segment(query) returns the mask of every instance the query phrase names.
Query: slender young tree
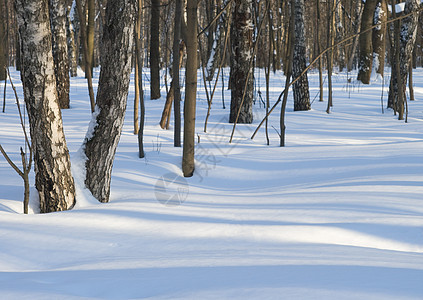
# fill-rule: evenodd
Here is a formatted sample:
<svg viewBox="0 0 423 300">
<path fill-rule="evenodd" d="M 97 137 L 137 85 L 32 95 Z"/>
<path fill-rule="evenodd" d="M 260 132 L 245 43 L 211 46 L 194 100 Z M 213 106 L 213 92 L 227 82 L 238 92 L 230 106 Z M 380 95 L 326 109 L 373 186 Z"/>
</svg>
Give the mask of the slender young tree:
<svg viewBox="0 0 423 300">
<path fill-rule="evenodd" d="M 306 66 L 306 48 L 304 32 L 304 0 L 292 0 L 292 8 L 294 20 L 294 32 L 292 32 L 294 39 L 294 46 L 293 61 L 295 62 L 292 66 L 292 77 L 297 78 L 305 70 Z M 310 101 L 309 89 L 307 73 L 305 73 L 300 79 L 293 84 L 294 106 L 294 111 L 299 111 L 308 110 L 311 108 Z"/>
<path fill-rule="evenodd" d="M 159 65 L 160 57 L 160 46 L 159 42 L 160 34 L 159 36 L 160 28 L 160 0 L 151 0 L 151 6 L 150 39 L 150 74 L 151 80 L 150 85 L 151 99 L 158 99 L 161 97 L 160 92 L 160 63 Z"/>
<path fill-rule="evenodd" d="M 67 38 L 68 52 L 69 68 L 70 76 L 72 77 L 76 77 L 77 75 L 77 65 L 78 67 L 77 58 L 77 51 L 76 47 L 77 43 L 75 41 L 75 29 L 73 25 L 74 22 L 72 20 L 73 16 L 71 16 L 71 14 L 72 10 L 77 9 L 73 5 L 76 3 L 72 0 L 68 0 L 67 6 L 66 17 L 66 24 Z"/>
<path fill-rule="evenodd" d="M 138 6 L 134 34 L 134 38 L 136 41 L 136 54 L 134 57 L 134 64 L 135 68 L 134 75 L 134 84 L 135 88 L 134 103 L 134 134 L 137 135 L 139 131 L 139 113 L 140 93 L 141 91 L 139 81 L 142 80 L 142 68 L 140 71 L 139 65 L 142 65 L 137 61 L 141 59 L 139 56 L 141 50 L 139 48 L 139 41 L 141 37 L 141 33 L 142 11 L 142 0 L 138 0 Z"/>
<path fill-rule="evenodd" d="M 8 8 L 3 6 L 3 2 L 0 2 L 0 80 L 5 80 L 7 75 L 6 71 L 7 63 L 7 37 L 5 25 L 6 24 L 5 11 Z"/>
<path fill-rule="evenodd" d="M 59 104 L 60 108 L 65 109 L 70 107 L 69 91 L 70 87 L 69 70 L 68 50 L 66 25 L 67 11 L 67 6 L 65 1 L 61 0 L 49 0 L 50 20 L 52 33 L 53 55 L 55 66 L 55 71 Z"/>
<path fill-rule="evenodd" d="M 126 107 L 131 68 L 134 36 L 133 37 L 135 16 L 136 0 L 109 0 L 106 10 L 106 22 L 103 28 L 103 33 L 101 67 L 98 90 L 96 101 L 96 111 L 93 115 L 91 127 L 93 132 L 88 132 L 83 147 L 86 157 L 86 173 L 85 184 L 95 198 L 102 202 L 109 202 L 112 166 L 117 146 L 120 138 Z"/>
<path fill-rule="evenodd" d="M 252 123 L 253 119 L 252 105 L 253 103 L 253 82 L 254 84 L 252 59 L 253 53 L 253 37 L 252 0 L 234 0 L 233 15 L 231 29 L 231 73 L 230 77 L 231 97 L 231 102 L 229 123 Z"/>
<path fill-rule="evenodd" d="M 173 54 L 173 77 L 172 81 L 174 82 L 174 137 L 174 147 L 181 147 L 181 117 L 180 104 L 181 100 L 180 83 L 179 72 L 180 66 L 179 62 L 180 58 L 181 29 L 182 9 L 182 0 L 176 0 L 175 3 L 174 31 Z"/>
<path fill-rule="evenodd" d="M 75 191 L 74 182 L 71 174 L 69 154 L 63 130 L 61 114 L 58 103 L 52 47 L 50 23 L 48 9 L 48 2 L 43 0 L 16 0 L 15 4 L 21 42 L 22 60 L 22 71 L 21 75 L 23 83 L 25 101 L 29 118 L 31 139 L 33 146 L 35 170 L 35 185 L 39 194 L 41 213 L 71 209 L 75 203 Z"/>
<path fill-rule="evenodd" d="M 335 32 L 335 21 L 334 8 L 337 0 L 327 0 L 327 17 L 328 15 L 327 22 L 327 47 L 329 48 L 334 45 Z M 329 114 L 330 110 L 333 105 L 332 81 L 333 62 L 334 51 L 330 49 L 327 53 L 327 58 L 328 80 L 328 100 L 326 112 Z"/>
<path fill-rule="evenodd" d="M 198 5 L 197 0 L 187 0 L 187 21 L 186 44 L 187 51 L 186 74 L 186 88 L 184 108 L 184 122 L 183 145 L 183 149 L 182 168 L 184 177 L 190 177 L 193 175 L 195 167 L 194 161 L 195 139 L 195 125 L 196 103 L 197 81 L 197 51 L 198 47 L 197 32 L 198 19 L 197 18 L 197 7 Z"/>
<path fill-rule="evenodd" d="M 93 73 L 94 49 L 95 47 L 95 16 L 96 12 L 95 5 L 95 0 L 87 0 L 86 4 L 88 12 L 87 15 L 88 15 L 87 22 L 86 30 L 87 46 L 87 54 L 85 58 L 86 68 L 89 68 L 91 76 Z"/>
</svg>

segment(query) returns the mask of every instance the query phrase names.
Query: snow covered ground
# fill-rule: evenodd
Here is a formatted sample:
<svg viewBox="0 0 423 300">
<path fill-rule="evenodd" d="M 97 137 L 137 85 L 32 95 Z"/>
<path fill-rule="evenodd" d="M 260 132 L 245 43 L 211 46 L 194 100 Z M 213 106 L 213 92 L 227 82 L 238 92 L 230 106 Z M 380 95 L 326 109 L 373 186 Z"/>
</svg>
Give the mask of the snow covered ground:
<svg viewBox="0 0 423 300">
<path fill-rule="evenodd" d="M 230 92 L 225 90 L 226 109 L 222 109 L 222 97 L 220 83 L 216 93 L 207 132 L 203 132 L 207 103 L 202 80 L 199 80 L 197 123 L 196 173 L 192 178 L 182 179 L 181 164 L 182 148 L 173 148 L 173 130 L 161 130 L 158 125 L 165 98 L 164 87 L 161 100 L 150 101 L 148 86 L 146 92 L 145 160 L 137 157 L 137 138 L 132 134 L 133 85 L 130 92 L 127 115 L 113 170 L 111 201 L 107 204 L 96 203 L 81 186 L 81 169 L 78 153 L 90 120 L 86 83 L 82 76 L 71 80 L 71 109 L 63 111 L 64 127 L 78 189 L 77 207 L 71 211 L 39 215 L 35 213 L 36 205 L 33 195 L 30 215 L 22 215 L 23 185 L 21 179 L 1 156 L 0 161 L 0 299 L 384 299 L 423 299 L 423 69 L 417 69 L 414 77 L 416 101 L 410 102 L 408 123 L 398 121 L 391 111 L 381 112 L 382 81 L 375 81 L 369 86 L 348 83 L 346 73 L 334 74 L 334 106 L 331 114 L 326 114 L 326 102 L 318 102 L 318 74 L 309 74 L 313 104 L 310 112 L 293 112 L 292 93 L 288 102 L 286 148 L 278 148 L 279 108 L 272 114 L 269 124 L 270 146 L 266 145 L 263 128 L 253 141 L 250 136 L 266 112 L 258 99 L 254 109 L 254 125 L 237 125 L 233 143 L 228 143 L 232 128 L 228 121 Z M 12 91 L 8 86 L 6 113 L 0 113 L 0 142 L 15 162 L 20 162 L 19 149 L 24 144 Z M 277 74 L 271 78 L 271 100 L 276 101 L 284 83 L 283 75 Z M 256 71 L 261 93 L 265 95 L 263 71 Z M 20 91 L 19 74 L 13 71 L 14 81 Z M 385 83 L 383 94 L 386 107 L 387 87 Z M 148 85 L 147 69 L 144 82 Z"/>
</svg>

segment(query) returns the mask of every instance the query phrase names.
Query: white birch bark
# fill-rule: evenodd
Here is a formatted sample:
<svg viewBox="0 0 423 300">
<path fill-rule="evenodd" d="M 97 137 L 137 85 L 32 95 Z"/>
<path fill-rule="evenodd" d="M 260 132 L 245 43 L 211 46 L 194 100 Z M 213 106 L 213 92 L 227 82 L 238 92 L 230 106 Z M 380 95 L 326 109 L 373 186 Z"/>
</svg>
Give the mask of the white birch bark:
<svg viewBox="0 0 423 300">
<path fill-rule="evenodd" d="M 61 114 L 58 103 L 52 48 L 50 24 L 47 1 L 37 0 L 16 0 L 17 17 L 21 41 L 22 65 L 22 78 L 24 89 L 24 96 L 29 118 L 31 138 L 34 149 L 35 186 L 39 193 L 41 212 L 61 211 L 72 208 L 75 202 L 75 191 L 73 179 L 71 175 L 69 155 L 63 130 Z"/>
<path fill-rule="evenodd" d="M 86 139 L 83 146 L 86 157 L 86 173 L 85 184 L 95 198 L 102 202 L 109 202 L 111 175 L 115 153 L 121 134 L 126 108 L 132 60 L 132 53 L 134 36 L 135 8 L 136 0 L 110 0 L 107 5 L 106 22 L 104 26 L 102 48 L 101 67 L 98 91 L 96 101 L 96 112 L 93 116 L 92 125 L 93 132 L 88 132 Z"/>
</svg>

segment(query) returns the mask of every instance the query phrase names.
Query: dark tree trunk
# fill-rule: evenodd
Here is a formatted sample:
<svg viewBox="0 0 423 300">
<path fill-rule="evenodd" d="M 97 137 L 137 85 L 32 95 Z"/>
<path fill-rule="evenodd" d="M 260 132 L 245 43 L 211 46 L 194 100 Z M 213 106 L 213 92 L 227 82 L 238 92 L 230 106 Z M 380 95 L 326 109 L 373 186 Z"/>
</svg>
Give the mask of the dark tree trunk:
<svg viewBox="0 0 423 300">
<path fill-rule="evenodd" d="M 304 0 L 293 0 L 293 6 L 294 28 L 294 32 L 290 32 L 294 35 L 294 47 L 293 60 L 294 62 L 292 68 L 292 76 L 294 79 L 300 76 L 306 67 L 306 49 L 304 31 Z M 294 106 L 294 111 L 301 111 L 310 109 L 310 101 L 308 79 L 306 72 L 300 79 L 293 84 Z"/>
<path fill-rule="evenodd" d="M 253 119 L 252 107 L 253 101 L 253 84 L 254 80 L 252 58 L 253 60 L 253 31 L 252 8 L 252 0 L 235 0 L 234 5 L 231 29 L 231 74 L 230 78 L 231 96 L 231 103 L 229 123 L 252 123 Z"/>
<path fill-rule="evenodd" d="M 68 50 L 67 43 L 66 20 L 67 16 L 67 6 L 64 0 L 49 0 L 50 20 L 52 33 L 53 55 L 55 67 L 55 71 L 59 104 L 60 108 L 65 109 L 70 108 L 69 91 L 70 88 L 69 71 Z"/>
<path fill-rule="evenodd" d="M 34 152 L 35 186 L 39 193 L 41 213 L 66 210 L 72 208 L 75 202 L 75 193 L 74 182 L 71 174 L 69 154 L 63 130 L 61 114 L 58 103 L 52 48 L 50 24 L 47 1 L 37 0 L 15 0 L 21 43 L 23 73 L 21 75 L 24 88 L 24 96 L 29 118 L 31 138 Z"/>
<path fill-rule="evenodd" d="M 151 12 L 150 35 L 150 73 L 151 81 L 150 83 L 151 99 L 158 99 L 161 97 L 160 92 L 160 63 L 159 65 L 160 58 L 159 39 L 160 17 L 160 0 L 151 0 Z"/>
<path fill-rule="evenodd" d="M 183 57 L 183 53 L 180 52 L 181 27 L 182 11 L 182 0 L 176 0 L 175 3 L 174 38 L 173 47 L 173 76 L 172 80 L 174 88 L 174 147 L 181 147 L 181 115 L 180 106 L 181 100 L 180 83 L 179 72 L 181 61 L 181 54 Z"/>
<path fill-rule="evenodd" d="M 86 174 L 85 183 L 95 198 L 102 202 L 109 202 L 111 175 L 114 157 L 121 133 L 126 107 L 131 67 L 134 25 L 135 0 L 109 0 L 106 11 L 106 24 L 104 24 L 103 38 L 102 64 L 100 74 L 98 91 L 96 101 L 96 111 L 93 115 L 92 127 L 94 132 L 88 132 L 84 144 L 84 149 L 86 157 Z"/>
<path fill-rule="evenodd" d="M 6 31 L 5 28 L 6 20 L 5 15 L 5 11 L 3 10 L 7 9 L 7 8 L 3 6 L 3 2 L 4 1 L 0 2 L 0 80 L 5 80 L 7 75 L 6 73 L 7 61 L 7 44 L 8 44 Z"/>
<path fill-rule="evenodd" d="M 372 30 L 365 32 L 364 31 L 370 28 L 373 24 L 374 15 L 376 6 L 378 0 L 367 0 L 364 5 L 364 8 L 361 21 L 361 31 L 362 33 L 359 38 L 359 47 L 360 51 L 359 58 L 359 71 L 357 79 L 364 84 L 369 84 L 371 75 L 373 58 L 372 53 L 373 53 L 372 38 Z"/>
<path fill-rule="evenodd" d="M 195 125 L 196 103 L 197 81 L 197 51 L 198 47 L 197 36 L 197 0 L 187 0 L 187 21 L 186 44 L 187 51 L 186 74 L 186 90 L 184 108 L 184 118 L 183 149 L 182 168 L 184 177 L 190 177 L 193 175 L 195 167 L 194 161 L 195 141 Z"/>
</svg>

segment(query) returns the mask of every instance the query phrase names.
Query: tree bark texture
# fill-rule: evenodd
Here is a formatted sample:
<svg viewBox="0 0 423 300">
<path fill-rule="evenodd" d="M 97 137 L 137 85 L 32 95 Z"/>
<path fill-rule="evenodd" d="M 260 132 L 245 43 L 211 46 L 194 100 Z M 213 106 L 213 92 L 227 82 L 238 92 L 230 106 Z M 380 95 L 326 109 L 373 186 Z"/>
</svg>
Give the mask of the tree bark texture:
<svg viewBox="0 0 423 300">
<path fill-rule="evenodd" d="M 374 16 L 374 24 L 381 24 L 374 28 L 373 31 L 372 43 L 373 47 L 373 67 L 377 73 L 383 77 L 384 73 L 385 54 L 386 48 L 386 24 L 382 24 L 387 21 L 388 15 L 388 8 L 386 0 L 379 0 L 377 4 Z"/>
<path fill-rule="evenodd" d="M 399 63 L 400 83 L 398 79 L 397 72 L 395 72 L 395 68 L 392 68 L 392 72 L 388 100 L 388 107 L 394 108 L 399 114 L 399 120 L 403 119 L 404 109 L 404 101 L 406 101 L 406 86 L 408 74 L 417 33 L 418 14 L 416 13 L 402 20 L 402 23 L 400 31 L 399 50 L 399 61 L 395 63 Z M 407 0 L 405 4 L 404 14 L 419 10 L 420 0 Z"/>
<path fill-rule="evenodd" d="M 197 51 L 198 47 L 197 30 L 197 0 L 187 0 L 187 21 L 186 44 L 187 53 L 186 72 L 186 88 L 184 108 L 184 121 L 183 144 L 183 148 L 182 169 L 184 177 L 190 177 L 193 175 L 195 167 L 194 161 L 195 139 L 195 125 L 196 103 L 197 81 Z"/>
<path fill-rule="evenodd" d="M 372 34 L 372 30 L 365 32 L 364 31 L 368 29 L 373 25 L 374 15 L 376 7 L 378 0 L 367 0 L 364 5 L 364 7 L 361 22 L 361 30 L 359 30 L 363 33 L 359 36 L 359 70 L 357 80 L 361 81 L 364 84 L 369 84 L 371 75 L 373 58 Z"/>
<path fill-rule="evenodd" d="M 160 50 L 159 37 L 160 19 L 160 0 L 151 0 L 151 12 L 150 35 L 150 81 L 151 79 L 150 85 L 151 99 L 158 99 L 161 97 L 160 92 Z"/>
<path fill-rule="evenodd" d="M 182 8 L 182 0 L 176 0 L 175 3 L 174 32 L 173 51 L 173 75 L 172 81 L 174 88 L 174 147 L 181 147 L 181 112 L 180 105 L 181 101 L 180 80 L 179 72 L 182 62 L 181 57 L 183 57 L 183 52 L 184 51 L 180 52 L 180 44 L 182 44 L 181 37 Z"/>
<path fill-rule="evenodd" d="M 96 11 L 95 6 L 95 0 L 87 0 L 86 4 L 88 11 L 88 16 L 86 29 L 87 45 L 87 56 L 85 57 L 86 67 L 90 69 L 91 75 L 91 77 L 93 73 L 94 57 L 95 35 L 95 15 Z"/>
<path fill-rule="evenodd" d="M 77 75 L 77 65 L 78 67 L 77 58 L 77 45 L 75 37 L 75 30 L 73 25 L 71 13 L 72 9 L 73 1 L 71 0 L 72 1 L 68 1 L 68 3 L 66 15 L 66 24 L 67 36 L 68 54 L 69 66 L 70 76 L 72 77 L 76 77 Z"/>
<path fill-rule="evenodd" d="M 91 127 L 94 132 L 88 132 L 84 144 L 84 149 L 86 157 L 86 172 L 85 185 L 99 202 L 109 202 L 111 175 L 114 157 L 121 133 L 126 107 L 131 67 L 134 25 L 135 0 L 110 0 L 107 5 L 106 20 L 103 33 L 102 64 L 100 74 L 98 90 L 96 101 L 96 111 L 93 115 Z"/>
<path fill-rule="evenodd" d="M 294 24 L 294 32 L 290 33 L 294 35 L 294 50 L 293 57 L 292 76 L 294 79 L 301 75 L 301 73 L 305 70 L 306 66 L 306 49 L 304 31 L 304 0 L 293 0 L 293 16 L 295 21 Z M 294 111 L 301 111 L 310 109 L 310 104 L 309 87 L 307 73 L 305 73 L 298 81 L 293 84 L 294 106 Z"/>
<path fill-rule="evenodd" d="M 335 27 L 336 33 L 335 42 L 337 43 L 341 41 L 345 36 L 345 32 L 342 21 L 343 15 L 344 14 L 341 1 L 337 1 L 334 8 L 335 12 Z M 345 66 L 345 48 L 344 44 L 340 44 L 337 48 L 337 60 L 339 68 L 339 71 L 342 72 Z"/>
<path fill-rule="evenodd" d="M 50 19 L 52 34 L 52 45 L 55 68 L 56 81 L 59 104 L 60 108 L 65 109 L 70 107 L 69 91 L 70 87 L 69 70 L 66 24 L 67 12 L 67 7 L 65 1 L 61 0 L 49 0 Z"/>
<path fill-rule="evenodd" d="M 29 118 L 31 138 L 34 150 L 35 176 L 35 186 L 39 193 L 41 213 L 66 210 L 72 208 L 75 202 L 75 193 L 74 182 L 71 174 L 69 154 L 63 130 L 61 113 L 59 108 L 52 50 L 51 34 L 48 7 L 48 2 L 40 0 L 15 0 L 21 42 L 22 60 L 22 78 L 24 89 L 24 96 Z"/>
<path fill-rule="evenodd" d="M 231 102 L 229 123 L 252 123 L 253 119 L 252 105 L 253 103 L 253 85 L 254 81 L 252 60 L 253 56 L 253 32 L 252 9 L 252 0 L 234 0 L 233 15 L 231 29 L 231 73 L 230 77 L 231 95 Z"/>
<path fill-rule="evenodd" d="M 3 3 L 0 2 L 0 80 L 5 80 L 7 75 L 6 69 L 7 65 L 7 37 L 5 25 L 6 23 L 5 17 L 5 13 L 4 9 L 8 9 L 3 6 Z"/>
</svg>

